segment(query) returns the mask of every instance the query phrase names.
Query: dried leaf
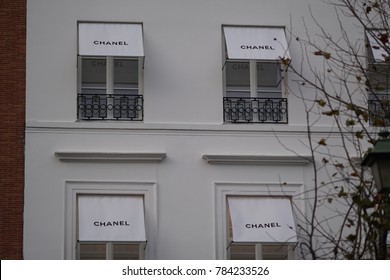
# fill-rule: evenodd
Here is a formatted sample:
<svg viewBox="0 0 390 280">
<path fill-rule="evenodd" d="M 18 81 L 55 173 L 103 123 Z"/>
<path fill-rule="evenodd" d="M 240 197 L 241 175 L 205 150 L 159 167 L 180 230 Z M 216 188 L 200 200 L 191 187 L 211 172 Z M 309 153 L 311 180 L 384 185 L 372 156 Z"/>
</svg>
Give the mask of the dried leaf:
<svg viewBox="0 0 390 280">
<path fill-rule="evenodd" d="M 343 197 L 347 197 L 347 193 L 345 191 L 344 193 L 343 187 L 338 194 L 338 197 L 341 197 L 339 198 Z"/>
<path fill-rule="evenodd" d="M 364 133 L 362 130 L 361 131 L 357 131 L 355 134 L 355 136 L 359 139 L 363 139 Z"/>
<path fill-rule="evenodd" d="M 351 119 L 347 119 L 349 120 L 346 120 L 346 125 L 347 127 L 352 126 L 353 126 L 357 123 L 353 120 Z"/>
<path fill-rule="evenodd" d="M 317 56 L 323 56 L 326 58 L 324 59 L 329 59 L 331 58 L 331 54 L 328 52 L 322 51 L 318 50 L 320 51 L 316 51 L 313 53 Z"/>
<path fill-rule="evenodd" d="M 323 115 L 330 116 L 338 116 L 340 112 L 338 111 L 340 110 L 332 110 L 330 111 L 326 111 L 322 112 Z"/>
<path fill-rule="evenodd" d="M 383 44 L 387 44 L 389 41 L 389 34 L 387 33 L 382 33 L 381 35 L 380 33 L 379 39 Z"/>
<path fill-rule="evenodd" d="M 317 100 L 315 101 L 320 105 L 318 106 L 324 107 L 326 105 L 326 101 L 322 99 Z"/>
<path fill-rule="evenodd" d="M 353 177 L 360 177 L 360 174 L 359 173 L 355 171 L 356 172 L 351 173 L 350 175 Z"/>
<path fill-rule="evenodd" d="M 327 144 L 326 145 L 326 140 L 325 139 L 321 139 L 318 143 L 320 145 L 326 146 Z"/>
<path fill-rule="evenodd" d="M 282 58 L 281 61 L 283 65 L 288 66 L 290 64 L 291 60 L 292 59 L 286 58 Z"/>
</svg>

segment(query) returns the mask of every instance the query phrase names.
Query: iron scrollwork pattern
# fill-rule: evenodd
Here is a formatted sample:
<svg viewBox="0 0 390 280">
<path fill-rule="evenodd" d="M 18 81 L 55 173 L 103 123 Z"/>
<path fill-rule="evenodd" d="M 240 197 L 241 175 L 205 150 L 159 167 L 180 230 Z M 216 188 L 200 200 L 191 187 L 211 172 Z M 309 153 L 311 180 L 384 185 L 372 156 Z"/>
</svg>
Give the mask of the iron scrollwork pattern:
<svg viewBox="0 0 390 280">
<path fill-rule="evenodd" d="M 78 94 L 78 120 L 115 120 L 138 121 L 143 121 L 143 95 L 114 94 Z"/>
<path fill-rule="evenodd" d="M 239 123 L 277 123 L 284 124 L 288 123 L 288 119 L 287 98 L 266 98 L 224 97 L 224 122 Z"/>
</svg>

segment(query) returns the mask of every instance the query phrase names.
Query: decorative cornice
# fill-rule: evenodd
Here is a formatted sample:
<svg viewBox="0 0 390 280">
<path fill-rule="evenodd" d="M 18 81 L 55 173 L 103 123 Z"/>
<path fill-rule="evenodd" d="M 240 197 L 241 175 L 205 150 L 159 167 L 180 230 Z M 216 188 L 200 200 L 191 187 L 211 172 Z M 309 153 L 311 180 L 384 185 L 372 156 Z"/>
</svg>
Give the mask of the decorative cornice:
<svg viewBox="0 0 390 280">
<path fill-rule="evenodd" d="M 131 152 L 127 153 L 115 152 L 86 152 L 64 151 L 58 151 L 60 152 L 55 152 L 55 156 L 61 161 L 68 162 L 113 162 L 136 163 L 157 163 L 162 161 L 166 157 L 166 153 L 152 153 L 144 152 L 146 153 Z"/>
<path fill-rule="evenodd" d="M 238 164 L 261 165 L 308 165 L 311 161 L 311 157 L 309 156 L 291 155 L 293 156 L 271 155 L 230 155 L 204 154 L 202 158 L 209 164 Z"/>
</svg>

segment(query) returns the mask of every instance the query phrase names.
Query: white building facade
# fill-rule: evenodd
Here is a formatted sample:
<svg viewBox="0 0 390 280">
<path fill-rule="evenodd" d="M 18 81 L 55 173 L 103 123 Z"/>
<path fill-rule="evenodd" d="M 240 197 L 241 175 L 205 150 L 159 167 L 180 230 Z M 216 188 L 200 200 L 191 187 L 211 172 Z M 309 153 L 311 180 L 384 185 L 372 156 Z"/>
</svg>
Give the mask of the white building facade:
<svg viewBox="0 0 390 280">
<path fill-rule="evenodd" d="M 303 100 L 287 92 L 294 84 L 284 61 L 300 61 L 301 50 L 290 36 L 291 24 L 294 34 L 304 34 L 301 19 L 308 13 L 308 4 L 333 29 L 338 24 L 330 19 L 331 8 L 320 1 L 307 0 L 291 1 L 174 0 L 156 1 L 37 0 L 28 2 L 27 39 L 26 185 L 25 190 L 24 259 L 33 259 L 280 259 L 300 258 L 297 217 L 309 211 L 304 191 L 312 186 L 312 170 L 309 150 L 301 141 L 306 138 L 306 119 Z M 332 124 L 322 123 L 313 130 L 318 139 L 332 132 Z M 355 36 L 363 36 L 359 30 Z"/>
</svg>

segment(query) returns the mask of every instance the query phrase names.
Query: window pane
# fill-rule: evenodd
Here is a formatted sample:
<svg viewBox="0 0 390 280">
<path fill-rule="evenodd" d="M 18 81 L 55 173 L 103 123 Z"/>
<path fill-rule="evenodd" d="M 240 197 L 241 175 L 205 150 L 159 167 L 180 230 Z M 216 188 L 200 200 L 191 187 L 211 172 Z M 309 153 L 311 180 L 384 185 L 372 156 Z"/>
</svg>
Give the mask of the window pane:
<svg viewBox="0 0 390 280">
<path fill-rule="evenodd" d="M 122 59 L 114 59 L 114 93 L 121 94 L 138 94 L 138 60 Z"/>
<path fill-rule="evenodd" d="M 106 259 L 106 245 L 104 244 L 80 244 L 80 259 L 83 260 L 102 260 Z"/>
<path fill-rule="evenodd" d="M 245 97 L 245 96 L 249 97 L 250 91 L 250 73 L 249 62 L 233 62 L 231 61 L 226 63 L 225 68 L 226 66 L 226 97 Z"/>
<path fill-rule="evenodd" d="M 255 246 L 254 244 L 244 245 L 236 245 L 232 244 L 230 247 L 230 259 L 233 260 L 255 260 L 256 258 L 256 253 Z"/>
<path fill-rule="evenodd" d="M 139 258 L 139 244 L 114 244 L 113 247 L 113 259 L 116 260 L 138 260 Z"/>
<path fill-rule="evenodd" d="M 81 69 L 82 67 L 81 80 L 81 87 L 82 93 L 105 93 L 106 85 L 106 59 L 104 58 L 101 59 L 97 58 L 82 58 L 82 62 Z"/>
<path fill-rule="evenodd" d="M 262 246 L 263 254 L 263 258 L 261 259 L 268 260 L 287 260 L 288 258 L 288 245 L 264 245 Z"/>
<path fill-rule="evenodd" d="M 268 87 L 279 88 L 280 86 L 280 74 L 279 65 L 276 63 L 270 63 L 258 62 L 257 65 L 257 81 L 258 87 Z"/>
<path fill-rule="evenodd" d="M 370 84 L 370 88 L 371 90 L 376 92 L 385 93 L 389 91 L 390 83 L 390 67 L 387 65 L 384 66 L 380 65 L 375 65 L 375 67 L 371 67 L 369 72 L 368 70 L 368 79 Z"/>
</svg>

